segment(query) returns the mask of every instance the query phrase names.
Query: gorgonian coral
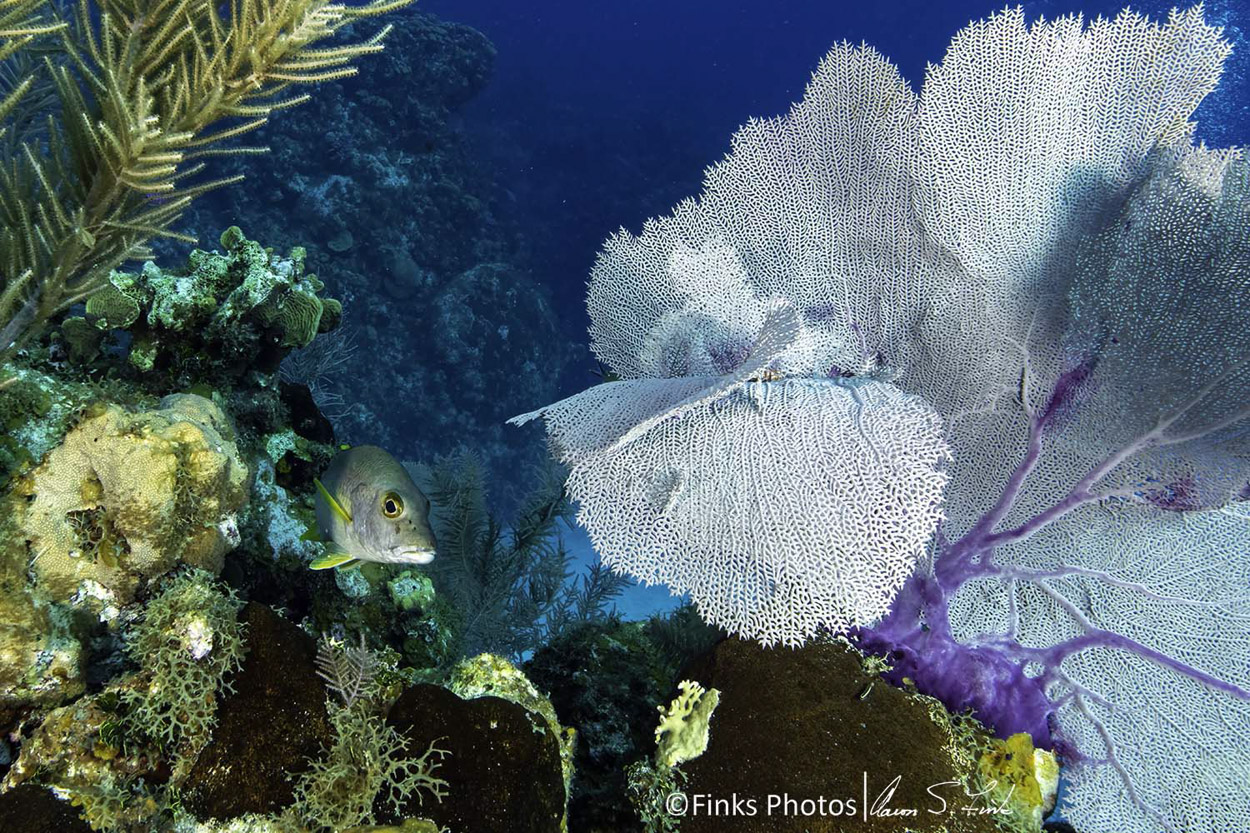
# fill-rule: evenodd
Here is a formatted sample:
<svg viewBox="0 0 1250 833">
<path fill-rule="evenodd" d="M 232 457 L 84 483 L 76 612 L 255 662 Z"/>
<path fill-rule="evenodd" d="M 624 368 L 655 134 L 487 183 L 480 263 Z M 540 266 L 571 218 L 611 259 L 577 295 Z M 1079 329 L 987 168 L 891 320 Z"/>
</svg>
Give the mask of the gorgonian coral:
<svg viewBox="0 0 1250 833">
<path fill-rule="evenodd" d="M 704 192 L 634 236 L 623 230 L 608 240 L 593 270 L 588 296 L 594 350 L 621 379 L 542 410 L 557 454 L 572 467 L 568 486 L 604 559 L 616 568 L 687 591 L 707 618 L 764 641 L 800 642 L 823 627 L 850 634 L 952 709 L 971 708 L 1003 736 L 1022 731 L 1062 753 L 1074 784 L 1069 814 L 1088 831 L 1242 830 L 1250 765 L 1250 466 L 1250 169 L 1241 152 L 1194 147 L 1189 116 L 1217 83 L 1229 47 L 1195 8 L 1159 25 L 1130 12 L 1086 26 L 1078 16 L 1028 26 L 1019 10 L 1004 12 L 961 30 L 916 96 L 888 62 L 868 47 L 835 46 L 787 116 L 749 122 L 734 138 L 732 153 L 706 173 Z"/>
</svg>

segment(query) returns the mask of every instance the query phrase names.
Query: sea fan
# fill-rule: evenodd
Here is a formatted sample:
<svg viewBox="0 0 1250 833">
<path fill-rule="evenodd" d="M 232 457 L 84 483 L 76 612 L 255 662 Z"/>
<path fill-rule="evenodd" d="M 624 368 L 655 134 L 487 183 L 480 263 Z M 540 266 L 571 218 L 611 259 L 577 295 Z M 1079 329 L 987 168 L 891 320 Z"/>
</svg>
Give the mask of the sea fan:
<svg viewBox="0 0 1250 833">
<path fill-rule="evenodd" d="M 1016 8 L 961 30 L 917 97 L 888 62 L 871 48 L 839 44 L 823 59 L 800 102 L 784 117 L 749 122 L 734 138 L 732 153 L 706 173 L 704 191 L 634 236 L 623 230 L 608 240 L 592 272 L 588 295 L 593 349 L 619 379 L 542 409 L 555 453 L 572 467 L 569 490 L 606 564 L 691 594 L 701 613 L 744 636 L 797 643 L 824 628 L 849 631 L 864 649 L 890 656 L 894 674 L 959 711 L 970 709 L 1004 736 L 1021 730 L 1062 753 L 1077 799 L 1068 816 L 1090 833 L 1244 832 L 1250 767 L 1250 412 L 1250 168 L 1240 151 L 1194 147 L 1189 117 L 1218 81 L 1229 47 L 1198 7 L 1156 24 L 1132 12 L 1086 24 L 1078 16 L 1030 25 Z"/>
</svg>

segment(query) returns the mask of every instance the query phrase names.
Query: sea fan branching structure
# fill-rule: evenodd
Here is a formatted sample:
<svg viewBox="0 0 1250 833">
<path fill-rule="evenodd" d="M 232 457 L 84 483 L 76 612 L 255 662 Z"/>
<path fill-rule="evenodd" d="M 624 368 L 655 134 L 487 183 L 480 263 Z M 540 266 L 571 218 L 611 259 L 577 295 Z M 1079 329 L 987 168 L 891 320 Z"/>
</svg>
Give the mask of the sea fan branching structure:
<svg viewBox="0 0 1250 833">
<path fill-rule="evenodd" d="M 588 295 L 594 351 L 619 379 L 518 419 L 545 418 L 554 451 L 571 469 L 568 488 L 605 563 L 690 596 L 706 619 L 745 636 L 794 645 L 826 632 L 845 632 L 955 711 L 969 708 L 1001 734 L 1023 731 L 1062 754 L 1072 784 L 1067 814 L 1090 833 L 1243 832 L 1250 800 L 1250 167 L 1242 152 L 1195 146 L 1190 116 L 1218 81 L 1229 48 L 1198 7 L 1157 24 L 1131 12 L 1087 24 L 1077 16 L 1029 25 L 1016 9 L 962 29 L 916 96 L 891 64 L 869 47 L 835 46 L 787 116 L 747 123 L 725 159 L 707 171 L 703 192 L 634 236 L 623 230 L 607 241 L 592 272 Z"/>
<path fill-rule="evenodd" d="M 213 156 L 264 151 L 230 142 L 264 125 L 271 114 L 309 99 L 296 88 L 354 74 L 353 60 L 380 50 L 389 26 L 361 42 L 325 47 L 320 44 L 350 23 L 396 10 L 412 0 L 375 0 L 359 5 L 300 0 L 80 0 L 67 20 L 51 0 L 6 0 L 0 4 L 0 62 L 20 59 L 22 50 L 42 49 L 46 60 L 24 62 L 0 92 L 0 138 L 38 117 L 48 125 L 44 132 L 15 146 L 0 163 L 0 360 L 39 333 L 47 321 L 94 294 L 121 261 L 149 256 L 145 245 L 157 235 L 192 240 L 170 229 L 193 199 L 240 177 L 213 178 L 202 175 Z M 38 94 L 51 84 L 59 107 L 45 113 L 30 113 L 49 97 Z"/>
</svg>

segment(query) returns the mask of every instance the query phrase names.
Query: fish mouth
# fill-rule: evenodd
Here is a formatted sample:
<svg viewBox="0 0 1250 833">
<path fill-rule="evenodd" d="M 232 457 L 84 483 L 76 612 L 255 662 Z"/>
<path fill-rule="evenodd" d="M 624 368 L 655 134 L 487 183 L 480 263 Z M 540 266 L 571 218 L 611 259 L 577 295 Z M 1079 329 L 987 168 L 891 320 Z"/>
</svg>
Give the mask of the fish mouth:
<svg viewBox="0 0 1250 833">
<path fill-rule="evenodd" d="M 398 562 L 421 564 L 426 564 L 431 562 L 435 556 L 435 549 L 424 547 L 401 547 L 390 550 L 392 555 Z"/>
</svg>

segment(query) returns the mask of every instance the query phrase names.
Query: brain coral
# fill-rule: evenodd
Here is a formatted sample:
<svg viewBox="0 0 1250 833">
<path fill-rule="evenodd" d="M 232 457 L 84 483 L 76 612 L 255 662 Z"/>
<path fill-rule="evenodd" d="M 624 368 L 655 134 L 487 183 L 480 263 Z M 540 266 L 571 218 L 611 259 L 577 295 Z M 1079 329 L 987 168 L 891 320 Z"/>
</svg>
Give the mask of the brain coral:
<svg viewBox="0 0 1250 833">
<path fill-rule="evenodd" d="M 228 419 L 214 403 L 195 395 L 173 395 L 161 400 L 159 410 L 133 413 L 111 404 L 88 414 L 19 486 L 28 499 L 20 521 L 31 551 L 34 574 L 43 593 L 53 599 L 92 598 L 110 605 L 129 602 L 140 584 L 184 563 L 216 573 L 221 568 L 223 556 L 237 541 L 233 515 L 246 503 L 248 470 L 240 458 Z"/>
</svg>

